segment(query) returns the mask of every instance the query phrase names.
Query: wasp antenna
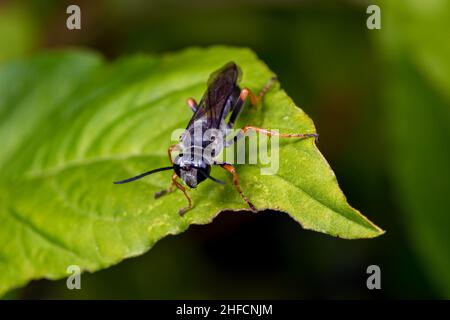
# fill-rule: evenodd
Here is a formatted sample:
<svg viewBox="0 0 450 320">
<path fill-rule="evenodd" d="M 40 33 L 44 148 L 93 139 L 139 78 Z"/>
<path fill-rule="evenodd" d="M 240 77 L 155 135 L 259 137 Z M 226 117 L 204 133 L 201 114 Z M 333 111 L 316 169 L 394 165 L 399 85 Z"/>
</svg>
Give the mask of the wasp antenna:
<svg viewBox="0 0 450 320">
<path fill-rule="evenodd" d="M 134 177 L 119 181 L 113 182 L 115 184 L 121 184 L 131 182 L 142 178 L 146 176 L 157 172 L 173 169 L 173 166 L 169 166 L 171 167 L 164 167 L 155 169 L 141 174 Z"/>
<path fill-rule="evenodd" d="M 226 183 L 211 176 L 205 171 L 200 169 L 197 170 L 201 171 L 199 172 L 209 179 L 215 182 L 220 184 L 225 185 Z"/>
</svg>

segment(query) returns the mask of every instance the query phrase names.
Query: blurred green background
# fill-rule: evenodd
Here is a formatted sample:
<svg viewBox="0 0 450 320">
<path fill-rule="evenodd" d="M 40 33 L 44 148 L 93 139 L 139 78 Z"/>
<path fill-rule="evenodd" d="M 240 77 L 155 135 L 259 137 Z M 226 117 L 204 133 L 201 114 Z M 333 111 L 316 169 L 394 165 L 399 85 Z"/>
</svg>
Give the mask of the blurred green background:
<svg viewBox="0 0 450 320">
<path fill-rule="evenodd" d="M 319 147 L 332 166 L 350 203 L 388 232 L 373 240 L 347 241 L 303 230 L 286 215 L 266 212 L 260 214 L 224 213 L 208 226 L 193 226 L 184 234 L 164 239 L 143 256 L 127 260 L 112 268 L 82 277 L 82 290 L 67 290 L 64 280 L 54 282 L 39 280 L 10 293 L 6 298 L 61 298 L 65 299 L 116 298 L 290 298 L 450 298 L 450 201 L 447 194 L 450 190 L 450 35 L 450 2 L 445 0 L 375 1 L 295 1 L 291 0 L 189 1 L 163 0 L 55 1 L 0 1 L 0 63 L 52 48 L 85 46 L 97 50 L 112 59 L 122 54 L 170 52 L 190 46 L 204 46 L 218 44 L 250 47 L 278 74 L 281 84 L 292 97 L 313 119 L 321 136 Z M 366 267 L 372 264 L 380 265 L 382 275 L 382 289 L 370 291 L 366 287 Z M 77 3 L 81 8 L 82 30 L 66 29 L 66 7 Z M 370 3 L 381 6 L 381 30 L 368 30 L 366 8 Z"/>
</svg>

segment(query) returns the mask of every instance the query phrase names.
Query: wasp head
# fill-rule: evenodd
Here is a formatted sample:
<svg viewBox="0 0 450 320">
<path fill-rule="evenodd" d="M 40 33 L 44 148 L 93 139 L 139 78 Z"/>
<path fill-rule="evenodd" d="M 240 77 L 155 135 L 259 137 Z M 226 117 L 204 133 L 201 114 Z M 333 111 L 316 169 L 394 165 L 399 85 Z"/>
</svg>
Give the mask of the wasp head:
<svg viewBox="0 0 450 320">
<path fill-rule="evenodd" d="M 181 154 L 175 158 L 173 168 L 177 175 L 191 188 L 196 188 L 198 184 L 208 178 L 211 171 L 211 166 L 202 159 L 194 159 L 194 157 L 186 157 Z"/>
</svg>

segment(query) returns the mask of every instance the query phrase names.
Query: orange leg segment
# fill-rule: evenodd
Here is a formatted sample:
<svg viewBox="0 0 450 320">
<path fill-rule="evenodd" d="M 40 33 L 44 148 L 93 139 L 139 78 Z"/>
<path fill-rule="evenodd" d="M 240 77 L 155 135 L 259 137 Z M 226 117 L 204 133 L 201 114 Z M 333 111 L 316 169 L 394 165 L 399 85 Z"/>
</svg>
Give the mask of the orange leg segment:
<svg viewBox="0 0 450 320">
<path fill-rule="evenodd" d="M 242 128 L 241 129 L 242 134 L 245 134 L 247 131 L 252 130 L 266 135 L 270 137 L 274 135 L 284 138 L 303 138 L 314 137 L 317 142 L 318 136 L 318 134 L 311 134 L 305 133 L 307 134 L 302 134 L 292 133 L 294 134 L 281 133 L 267 129 L 260 128 L 252 126 L 246 126 Z"/>
<path fill-rule="evenodd" d="M 228 171 L 228 172 L 232 174 L 233 178 L 233 183 L 238 192 L 242 198 L 247 204 L 251 210 L 251 211 L 256 212 L 257 210 L 254 205 L 250 202 L 243 192 L 239 184 L 238 177 L 238 176 L 234 167 L 230 164 L 222 164 L 221 167 Z"/>
<path fill-rule="evenodd" d="M 249 89 L 247 88 L 242 89 L 240 95 L 240 100 L 245 101 L 247 97 L 250 97 L 250 102 L 252 105 L 256 105 L 261 101 L 263 97 L 268 91 L 273 84 L 277 79 L 277 77 L 273 76 L 266 84 L 261 91 L 257 94 L 256 94 Z"/>
<path fill-rule="evenodd" d="M 168 152 L 168 156 L 171 163 L 173 166 L 172 153 L 173 151 L 179 148 L 179 146 L 177 145 L 171 145 L 170 147 L 169 145 Z"/>
<path fill-rule="evenodd" d="M 178 213 L 179 213 L 180 216 L 184 215 L 186 212 L 192 208 L 192 201 L 186 190 L 186 189 L 182 184 L 177 181 L 177 177 L 178 178 L 176 174 L 175 173 L 172 179 L 173 183 L 178 189 L 182 191 L 188 202 L 188 206 L 181 208 Z"/>
<path fill-rule="evenodd" d="M 186 102 L 193 112 L 195 112 L 197 109 L 197 102 L 192 98 L 188 98 Z"/>
<path fill-rule="evenodd" d="M 186 190 L 186 189 L 182 184 L 177 181 L 178 177 L 175 172 L 172 177 L 172 182 L 170 186 L 168 188 L 155 193 L 155 199 L 160 197 L 166 194 L 170 193 L 174 191 L 174 187 L 182 191 L 188 202 L 188 206 L 184 207 L 179 210 L 179 215 L 182 215 L 181 216 L 187 211 L 192 208 L 192 201 Z"/>
</svg>

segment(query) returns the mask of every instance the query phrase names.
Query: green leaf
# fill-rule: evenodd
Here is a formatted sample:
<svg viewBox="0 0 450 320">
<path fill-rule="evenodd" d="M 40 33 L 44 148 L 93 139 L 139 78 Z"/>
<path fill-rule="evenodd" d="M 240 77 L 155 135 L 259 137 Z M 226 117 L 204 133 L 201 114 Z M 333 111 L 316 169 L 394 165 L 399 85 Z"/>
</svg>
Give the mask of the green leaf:
<svg viewBox="0 0 450 320">
<path fill-rule="evenodd" d="M 152 194 L 169 185 L 171 172 L 163 172 L 126 185 L 112 185 L 113 181 L 168 164 L 167 152 L 173 129 L 185 127 L 192 113 L 185 105 L 185 98 L 192 96 L 199 99 L 206 86 L 209 74 L 230 60 L 236 61 L 243 69 L 242 85 L 259 91 L 273 74 L 249 49 L 214 47 L 207 49 L 190 49 L 174 54 L 159 56 L 135 56 L 108 63 L 93 53 L 81 52 L 51 52 L 0 67 L 0 139 L 7 142 L 0 157 L 1 172 L 0 201 L 0 292 L 22 285 L 31 279 L 43 278 L 56 279 L 66 276 L 67 265 L 75 265 L 92 272 L 112 265 L 126 258 L 142 254 L 163 237 L 185 231 L 192 224 L 207 224 L 223 209 L 238 210 L 247 209 L 224 170 L 215 167 L 213 175 L 229 183 L 224 186 L 206 182 L 190 192 L 195 207 L 181 218 L 177 212 L 187 202 L 179 191 L 155 200 Z M 305 228 L 348 239 L 376 237 L 384 232 L 348 204 L 331 169 L 311 139 L 280 142 L 280 168 L 276 175 L 261 175 L 257 165 L 237 166 L 243 190 L 259 210 L 268 208 L 287 212 Z M 278 129 L 282 132 L 314 132 L 314 125 L 308 116 L 276 85 L 268 93 L 260 107 L 246 107 L 238 126 L 246 124 Z"/>
</svg>

